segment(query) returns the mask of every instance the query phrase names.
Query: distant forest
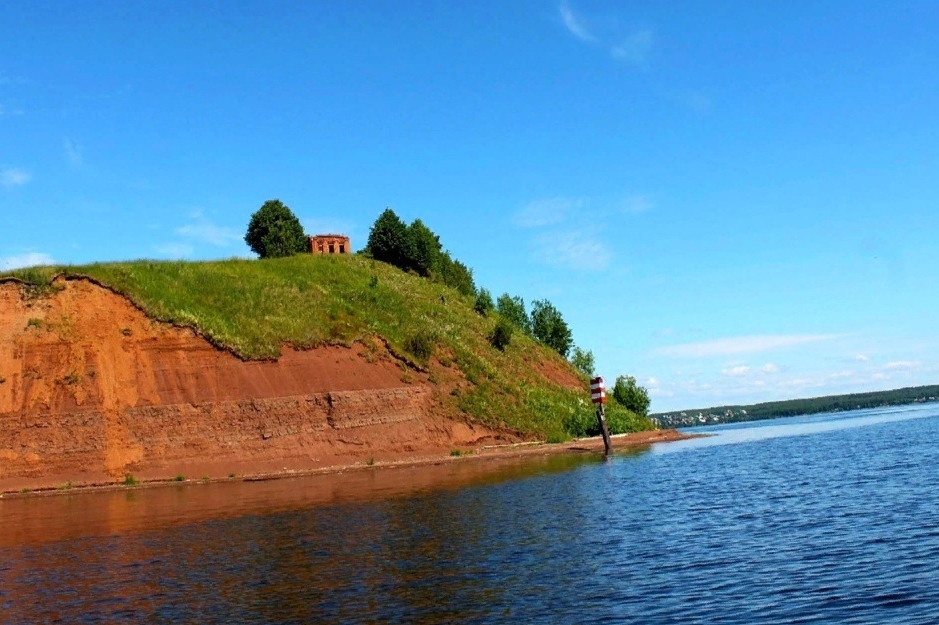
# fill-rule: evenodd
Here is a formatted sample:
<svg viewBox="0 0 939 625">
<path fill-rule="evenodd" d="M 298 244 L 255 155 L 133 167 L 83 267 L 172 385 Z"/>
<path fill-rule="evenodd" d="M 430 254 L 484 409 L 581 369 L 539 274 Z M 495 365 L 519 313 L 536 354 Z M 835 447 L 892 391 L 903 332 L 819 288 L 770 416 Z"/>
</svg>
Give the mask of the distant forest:
<svg viewBox="0 0 939 625">
<path fill-rule="evenodd" d="M 803 415 L 929 402 L 939 400 L 939 385 L 932 385 L 884 391 L 770 402 L 751 405 L 736 405 L 677 411 L 650 415 L 660 427 L 683 427 L 720 423 L 728 423 Z"/>
</svg>

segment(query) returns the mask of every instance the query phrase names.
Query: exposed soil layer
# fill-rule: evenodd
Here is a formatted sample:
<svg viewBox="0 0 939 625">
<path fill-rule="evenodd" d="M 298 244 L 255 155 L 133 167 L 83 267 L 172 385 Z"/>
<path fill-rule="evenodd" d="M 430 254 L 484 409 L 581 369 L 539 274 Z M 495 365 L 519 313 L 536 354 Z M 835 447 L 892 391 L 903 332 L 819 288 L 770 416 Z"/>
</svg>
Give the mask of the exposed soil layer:
<svg viewBox="0 0 939 625">
<path fill-rule="evenodd" d="M 465 421 L 457 414 L 448 414 L 440 398 L 447 385 L 435 385 L 391 355 L 381 342 L 298 351 L 287 348 L 277 361 L 246 362 L 214 346 L 193 331 L 153 321 L 122 296 L 84 280 L 57 281 L 55 295 L 35 298 L 20 284 L 0 283 L 0 491 L 74 484 L 115 482 L 128 473 L 145 480 L 168 479 L 176 476 L 220 478 L 224 476 L 307 470 L 369 462 L 393 462 L 416 456 L 443 454 L 451 449 L 517 441 L 517 436 Z"/>
</svg>

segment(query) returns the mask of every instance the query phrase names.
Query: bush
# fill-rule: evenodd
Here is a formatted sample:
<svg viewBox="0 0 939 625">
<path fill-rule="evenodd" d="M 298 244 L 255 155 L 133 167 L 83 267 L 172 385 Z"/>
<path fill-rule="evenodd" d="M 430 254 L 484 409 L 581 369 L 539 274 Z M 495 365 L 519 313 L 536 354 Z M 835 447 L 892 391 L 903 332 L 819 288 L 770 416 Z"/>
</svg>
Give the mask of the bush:
<svg viewBox="0 0 939 625">
<path fill-rule="evenodd" d="M 245 238 L 246 242 L 252 250 L 262 258 L 286 257 L 306 251 L 307 241 L 302 225 L 292 211 L 278 199 L 266 201 L 259 210 L 252 215 Z"/>
<path fill-rule="evenodd" d="M 497 323 L 489 338 L 491 345 L 500 351 L 504 351 L 506 347 L 510 344 L 511 338 L 513 331 L 513 325 L 504 319 L 500 319 Z"/>
<path fill-rule="evenodd" d="M 526 334 L 531 334 L 531 321 L 526 311 L 524 300 L 520 296 L 513 297 L 505 293 L 497 299 L 496 308 L 500 315 Z"/>
<path fill-rule="evenodd" d="M 572 344 L 572 334 L 560 311 L 547 300 L 537 300 L 532 304 L 531 321 L 532 333 L 537 340 L 559 353 L 563 357 L 567 357 Z"/>
<path fill-rule="evenodd" d="M 644 417 L 648 415 L 648 411 L 650 403 L 650 398 L 646 389 L 638 385 L 635 377 L 622 375 L 617 377 L 613 391 L 613 397 L 616 402 L 630 411 Z"/>
<path fill-rule="evenodd" d="M 481 288 L 478 292 L 474 306 L 474 310 L 479 314 L 486 316 L 494 309 L 494 304 L 491 295 L 487 289 Z"/>
<path fill-rule="evenodd" d="M 436 341 L 428 332 L 420 331 L 406 340 L 404 348 L 419 361 L 425 363 L 428 361 L 434 350 Z"/>
<path fill-rule="evenodd" d="M 573 367 L 579 372 L 589 377 L 593 375 L 595 370 L 595 360 L 592 351 L 588 350 L 583 350 L 579 347 L 575 347 L 571 356 L 570 361 Z"/>
<path fill-rule="evenodd" d="M 443 252 L 440 257 L 440 265 L 438 279 L 447 286 L 455 289 L 465 296 L 470 297 L 474 295 L 476 291 L 475 284 L 471 269 L 459 261 L 452 258 L 448 252 Z"/>
</svg>

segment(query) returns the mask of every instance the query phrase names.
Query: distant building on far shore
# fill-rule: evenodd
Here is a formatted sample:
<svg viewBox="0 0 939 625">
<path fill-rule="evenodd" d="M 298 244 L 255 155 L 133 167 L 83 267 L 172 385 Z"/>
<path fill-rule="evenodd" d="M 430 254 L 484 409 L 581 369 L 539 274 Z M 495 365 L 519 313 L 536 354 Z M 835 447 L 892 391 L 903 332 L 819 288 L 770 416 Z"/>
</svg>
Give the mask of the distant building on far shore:
<svg viewBox="0 0 939 625">
<path fill-rule="evenodd" d="M 321 234 L 323 235 L 308 236 L 308 251 L 312 254 L 351 254 L 351 244 L 348 236 L 335 234 Z"/>
</svg>

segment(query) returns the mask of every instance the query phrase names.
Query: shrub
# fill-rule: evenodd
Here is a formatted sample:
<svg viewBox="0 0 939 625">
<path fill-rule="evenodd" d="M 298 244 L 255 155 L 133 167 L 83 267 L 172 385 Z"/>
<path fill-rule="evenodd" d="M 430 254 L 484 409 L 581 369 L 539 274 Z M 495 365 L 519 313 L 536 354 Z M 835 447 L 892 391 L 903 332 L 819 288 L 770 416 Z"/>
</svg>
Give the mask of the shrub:
<svg viewBox="0 0 939 625">
<path fill-rule="evenodd" d="M 426 363 L 432 354 L 435 346 L 435 340 L 428 332 L 420 331 L 407 339 L 404 346 L 406 350 L 420 361 Z"/>
<path fill-rule="evenodd" d="M 559 353 L 563 357 L 567 357 L 572 344 L 572 334 L 560 311 L 547 300 L 537 300 L 532 303 L 531 321 L 532 333 L 537 340 Z"/>
<path fill-rule="evenodd" d="M 613 391 L 613 397 L 616 402 L 627 409 L 643 417 L 647 416 L 650 403 L 650 398 L 646 389 L 638 385 L 635 377 L 622 375 L 617 377 Z"/>
<path fill-rule="evenodd" d="M 595 368 L 595 360 L 592 351 L 588 350 L 583 350 L 579 347 L 575 347 L 572 354 L 570 361 L 574 368 L 579 372 L 589 377 L 593 375 Z"/>
<path fill-rule="evenodd" d="M 500 351 L 504 351 L 506 347 L 510 344 L 511 338 L 513 331 L 513 325 L 504 319 L 500 318 L 489 338 L 491 345 Z"/>
<path fill-rule="evenodd" d="M 244 239 L 251 249 L 262 258 L 285 257 L 304 252 L 307 245 L 307 240 L 302 227 L 298 219 L 290 209 L 279 200 L 275 199 L 265 202 L 259 210 L 252 215 Z"/>
<path fill-rule="evenodd" d="M 185 477 L 184 475 L 180 474 L 179 474 L 175 476 L 174 481 L 179 482 L 184 482 L 186 478 Z"/>
<path fill-rule="evenodd" d="M 513 297 L 505 293 L 497 299 L 496 308 L 500 315 L 526 334 L 531 334 L 531 321 L 526 311 L 524 300 L 520 296 Z"/>
<path fill-rule="evenodd" d="M 474 310 L 478 313 L 484 316 L 487 316 L 489 312 L 494 309 L 494 304 L 491 295 L 487 289 L 481 288 L 478 292 L 474 306 Z"/>
<path fill-rule="evenodd" d="M 469 297 L 474 295 L 476 291 L 472 270 L 461 262 L 452 258 L 448 252 L 443 252 L 440 257 L 440 266 L 438 276 L 438 280 L 448 286 L 455 289 L 465 296 Z"/>
<path fill-rule="evenodd" d="M 132 474 L 126 474 L 124 481 L 124 485 L 127 486 L 134 486 L 138 484 L 138 482 Z"/>
</svg>

